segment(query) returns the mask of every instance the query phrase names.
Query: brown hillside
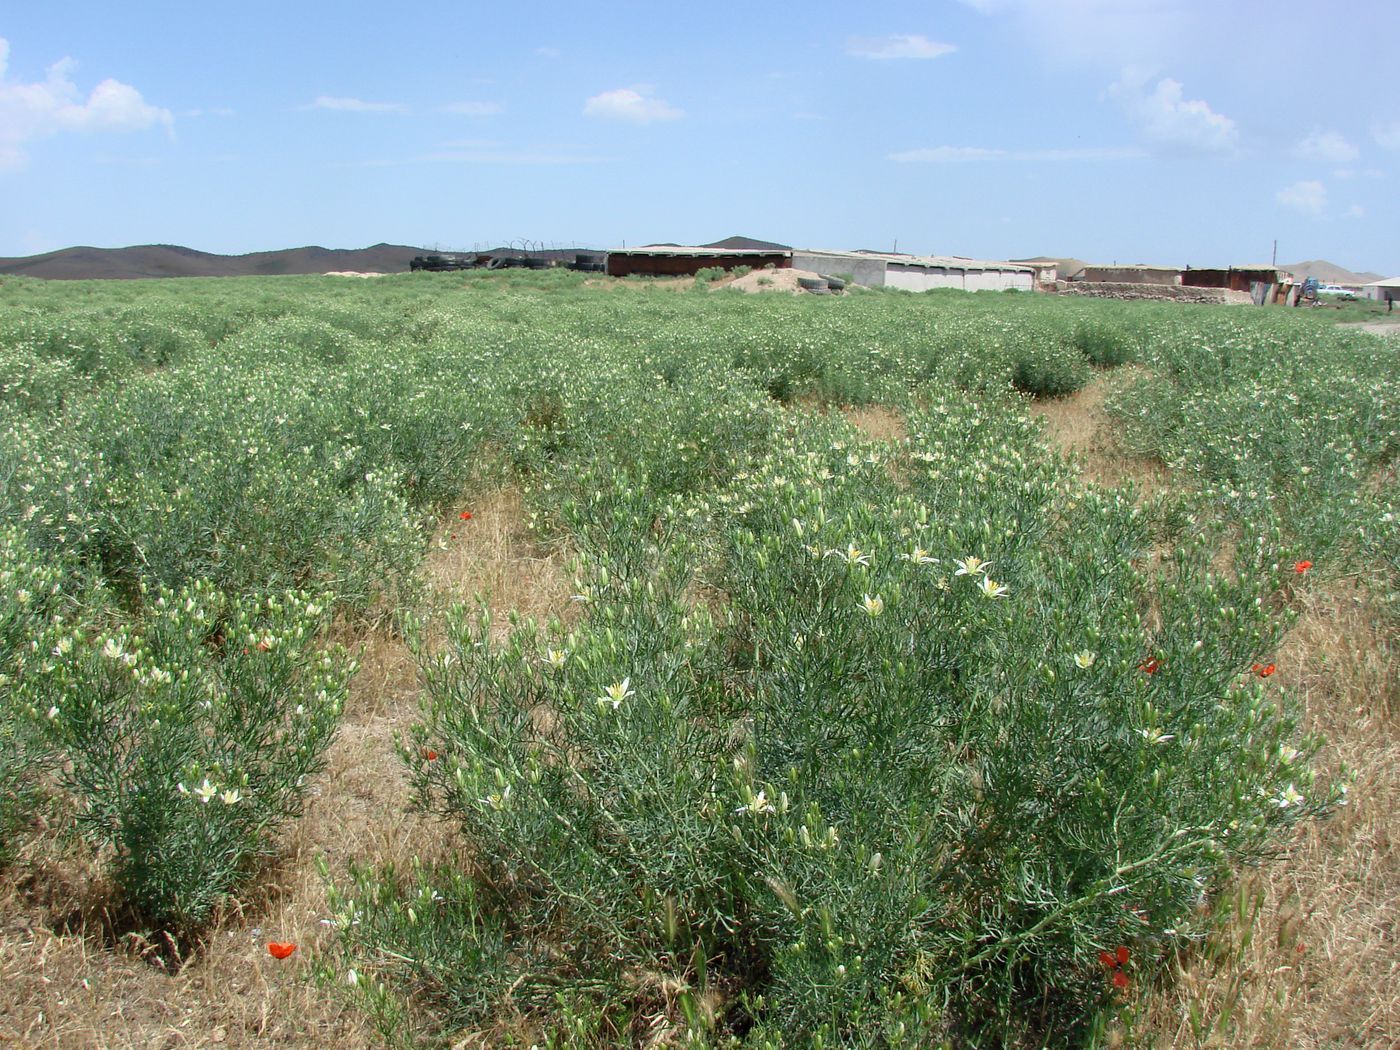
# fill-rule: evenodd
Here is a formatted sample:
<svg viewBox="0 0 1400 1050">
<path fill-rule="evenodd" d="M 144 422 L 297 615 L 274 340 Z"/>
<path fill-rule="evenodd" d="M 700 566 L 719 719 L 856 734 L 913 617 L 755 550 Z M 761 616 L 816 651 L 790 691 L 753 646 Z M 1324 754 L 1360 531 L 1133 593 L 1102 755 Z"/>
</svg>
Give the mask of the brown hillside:
<svg viewBox="0 0 1400 1050">
<path fill-rule="evenodd" d="M 126 279 L 168 277 L 261 276 L 327 273 L 332 271 L 407 272 L 411 258 L 422 253 L 423 249 L 382 243 L 364 249 L 330 249 L 314 246 L 230 256 L 213 254 L 173 245 L 147 245 L 110 249 L 81 246 L 23 258 L 0 258 L 0 273 L 50 279 Z"/>
</svg>

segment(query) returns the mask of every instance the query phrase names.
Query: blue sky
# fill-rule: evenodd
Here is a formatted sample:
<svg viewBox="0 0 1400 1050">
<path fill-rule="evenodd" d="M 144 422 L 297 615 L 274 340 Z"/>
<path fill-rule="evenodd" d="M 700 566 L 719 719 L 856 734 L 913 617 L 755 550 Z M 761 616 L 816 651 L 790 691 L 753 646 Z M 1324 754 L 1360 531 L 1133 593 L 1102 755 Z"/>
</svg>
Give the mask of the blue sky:
<svg viewBox="0 0 1400 1050">
<path fill-rule="evenodd" d="M 1096 261 L 1213 265 L 1267 260 L 1276 237 L 1280 262 L 1325 257 L 1352 268 L 1400 274 L 1400 23 L 1393 0 L 1339 4 L 1164 0 L 904 0 L 780 3 L 473 3 L 101 2 L 34 0 L 0 9 L 0 255 L 24 255 L 76 244 L 174 243 L 227 254 L 294 246 L 360 247 L 379 241 L 462 249 L 522 239 L 593 246 L 708 240 L 739 233 L 810 247 L 879 248 L 996 258 L 1062 253 Z"/>
</svg>

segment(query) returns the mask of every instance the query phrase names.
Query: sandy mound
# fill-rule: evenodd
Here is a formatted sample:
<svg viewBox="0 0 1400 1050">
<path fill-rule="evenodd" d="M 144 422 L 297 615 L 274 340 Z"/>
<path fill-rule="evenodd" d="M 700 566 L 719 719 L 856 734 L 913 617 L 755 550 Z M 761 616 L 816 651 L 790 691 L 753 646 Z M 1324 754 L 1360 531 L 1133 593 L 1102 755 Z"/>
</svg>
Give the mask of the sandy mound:
<svg viewBox="0 0 1400 1050">
<path fill-rule="evenodd" d="M 792 294 L 800 294 L 805 291 L 797 284 L 800 278 L 820 279 L 818 274 L 808 271 L 790 268 L 762 270 L 753 271 L 737 279 L 725 286 L 746 292 L 784 292 Z"/>
</svg>

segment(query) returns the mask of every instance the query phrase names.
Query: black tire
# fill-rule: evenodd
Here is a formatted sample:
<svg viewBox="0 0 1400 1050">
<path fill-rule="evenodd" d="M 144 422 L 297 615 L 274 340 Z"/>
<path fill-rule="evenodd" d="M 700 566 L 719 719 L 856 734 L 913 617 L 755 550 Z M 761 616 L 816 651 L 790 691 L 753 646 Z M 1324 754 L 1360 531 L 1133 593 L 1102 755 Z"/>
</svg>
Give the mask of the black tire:
<svg viewBox="0 0 1400 1050">
<path fill-rule="evenodd" d="M 823 292 L 828 291 L 829 287 L 828 280 L 821 278 L 811 278 L 799 277 L 798 284 L 801 289 L 811 292 Z"/>
</svg>

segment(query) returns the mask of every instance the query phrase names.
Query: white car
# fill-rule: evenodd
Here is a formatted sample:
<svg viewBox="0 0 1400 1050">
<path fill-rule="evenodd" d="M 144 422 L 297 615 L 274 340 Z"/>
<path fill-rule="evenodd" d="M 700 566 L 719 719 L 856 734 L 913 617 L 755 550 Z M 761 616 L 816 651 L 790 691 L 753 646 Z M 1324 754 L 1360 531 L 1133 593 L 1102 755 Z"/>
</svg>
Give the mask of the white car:
<svg viewBox="0 0 1400 1050">
<path fill-rule="evenodd" d="M 1319 296 L 1332 296 L 1347 300 L 1356 300 L 1356 293 L 1349 289 L 1334 285 L 1321 285 L 1318 290 Z"/>
</svg>

